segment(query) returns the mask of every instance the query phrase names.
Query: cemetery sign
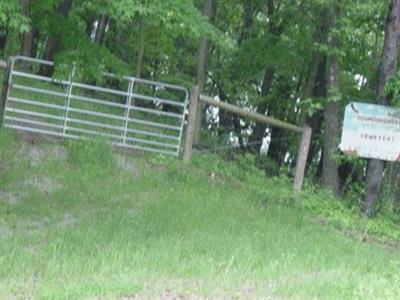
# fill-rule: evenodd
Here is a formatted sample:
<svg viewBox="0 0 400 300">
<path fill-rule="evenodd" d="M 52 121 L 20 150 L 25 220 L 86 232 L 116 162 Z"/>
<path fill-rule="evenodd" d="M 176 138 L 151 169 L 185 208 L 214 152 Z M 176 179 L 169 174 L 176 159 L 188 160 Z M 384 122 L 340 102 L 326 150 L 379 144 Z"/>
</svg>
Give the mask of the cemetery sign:
<svg viewBox="0 0 400 300">
<path fill-rule="evenodd" d="M 339 148 L 346 154 L 356 155 L 360 157 L 377 159 L 391 161 L 400 161 L 400 109 L 391 107 L 369 104 L 352 102 L 346 106 L 342 137 Z"/>
</svg>

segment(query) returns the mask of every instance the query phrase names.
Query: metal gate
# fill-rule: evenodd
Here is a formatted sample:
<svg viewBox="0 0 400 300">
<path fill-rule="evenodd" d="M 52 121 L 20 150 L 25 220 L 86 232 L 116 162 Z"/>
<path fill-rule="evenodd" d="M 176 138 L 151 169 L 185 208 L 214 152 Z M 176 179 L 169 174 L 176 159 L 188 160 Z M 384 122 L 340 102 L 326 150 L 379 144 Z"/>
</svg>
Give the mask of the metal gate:
<svg viewBox="0 0 400 300">
<path fill-rule="evenodd" d="M 4 126 L 9 128 L 69 138 L 82 139 L 98 136 L 104 137 L 113 144 L 118 146 L 179 156 L 188 98 L 188 91 L 183 87 L 131 77 L 118 77 L 112 74 L 104 74 L 101 85 L 88 82 L 80 82 L 75 66 L 65 79 L 57 79 L 39 74 L 46 73 L 42 70 L 53 68 L 53 62 L 19 56 L 13 59 L 12 63 L 4 112 Z"/>
</svg>

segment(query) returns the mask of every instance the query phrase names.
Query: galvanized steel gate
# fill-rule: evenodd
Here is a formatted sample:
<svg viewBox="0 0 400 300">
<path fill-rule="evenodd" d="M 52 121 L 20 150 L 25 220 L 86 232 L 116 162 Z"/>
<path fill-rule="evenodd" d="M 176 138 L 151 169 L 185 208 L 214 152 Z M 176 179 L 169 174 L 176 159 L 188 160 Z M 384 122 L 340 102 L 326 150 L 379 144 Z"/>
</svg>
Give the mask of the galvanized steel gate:
<svg viewBox="0 0 400 300">
<path fill-rule="evenodd" d="M 179 156 L 188 98 L 188 91 L 183 87 L 131 77 L 124 77 L 120 78 L 112 74 L 105 74 L 101 86 L 96 84 L 79 82 L 79 76 L 74 67 L 67 79 L 56 79 L 38 74 L 43 67 L 52 68 L 53 62 L 19 56 L 13 59 L 9 80 L 9 85 L 4 112 L 4 126 L 14 129 L 77 139 L 86 139 L 90 137 L 99 136 L 105 137 L 113 144 L 118 146 Z"/>
</svg>

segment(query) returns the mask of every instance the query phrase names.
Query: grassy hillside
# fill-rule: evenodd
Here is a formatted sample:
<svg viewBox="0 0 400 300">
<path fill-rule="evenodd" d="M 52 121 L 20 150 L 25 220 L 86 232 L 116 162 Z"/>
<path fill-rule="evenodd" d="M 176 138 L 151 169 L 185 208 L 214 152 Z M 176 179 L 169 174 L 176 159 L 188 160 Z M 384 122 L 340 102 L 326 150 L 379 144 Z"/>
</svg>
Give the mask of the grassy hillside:
<svg viewBox="0 0 400 300">
<path fill-rule="evenodd" d="M 232 299 L 291 299 L 400 299 L 400 278 L 399 225 L 398 220 L 377 219 L 369 221 L 358 217 L 358 213 L 335 201 L 326 194 L 309 187 L 297 203 L 293 201 L 289 180 L 266 177 L 253 166 L 251 157 L 243 157 L 235 161 L 227 162 L 214 155 L 197 155 L 192 167 L 184 167 L 180 160 L 167 157 L 146 155 L 119 155 L 101 142 L 58 142 L 35 138 L 23 143 L 18 135 L 2 129 L 0 142 L 0 299 Z"/>
</svg>

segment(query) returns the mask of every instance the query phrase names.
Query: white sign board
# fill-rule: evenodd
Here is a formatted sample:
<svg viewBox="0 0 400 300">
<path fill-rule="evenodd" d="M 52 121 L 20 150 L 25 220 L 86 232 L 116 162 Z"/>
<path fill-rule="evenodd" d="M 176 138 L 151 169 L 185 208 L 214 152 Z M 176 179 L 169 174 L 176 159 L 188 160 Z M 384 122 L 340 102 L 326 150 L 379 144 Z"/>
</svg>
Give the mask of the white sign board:
<svg viewBox="0 0 400 300">
<path fill-rule="evenodd" d="M 345 154 L 353 154 L 360 157 L 377 159 L 391 161 L 400 161 L 400 109 L 385 106 L 353 102 L 346 106 L 342 137 L 341 141 L 340 148 Z"/>
</svg>

